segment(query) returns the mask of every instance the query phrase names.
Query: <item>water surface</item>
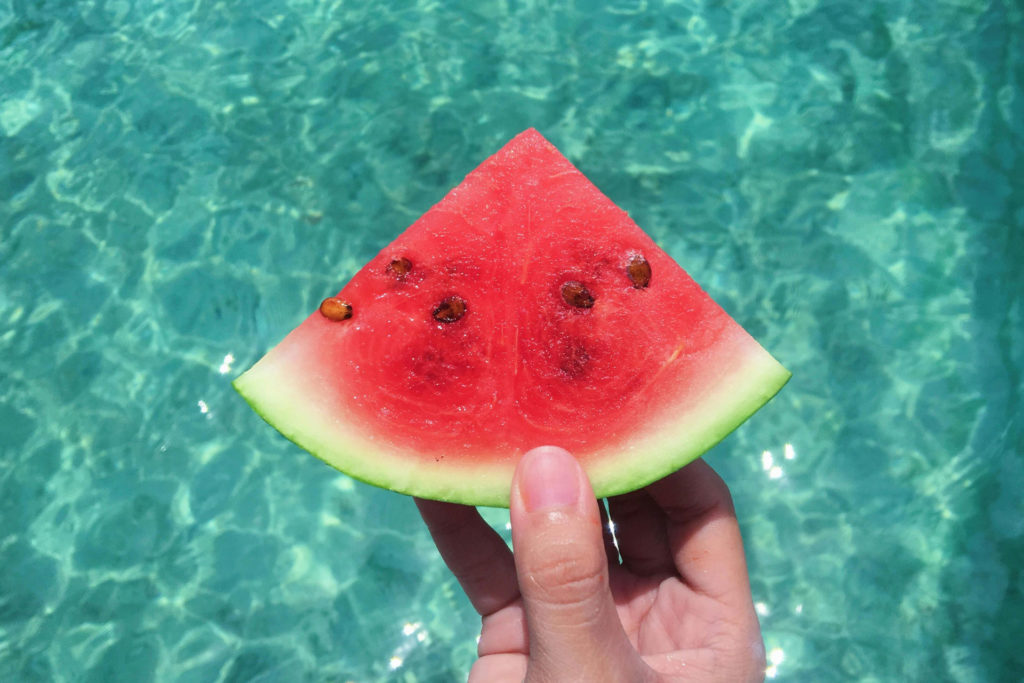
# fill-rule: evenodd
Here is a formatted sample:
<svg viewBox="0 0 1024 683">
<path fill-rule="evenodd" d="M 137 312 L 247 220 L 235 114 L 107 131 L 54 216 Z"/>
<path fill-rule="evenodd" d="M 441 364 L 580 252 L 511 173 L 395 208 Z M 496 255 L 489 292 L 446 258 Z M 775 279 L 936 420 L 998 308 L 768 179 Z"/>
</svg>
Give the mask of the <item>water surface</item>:
<svg viewBox="0 0 1024 683">
<path fill-rule="evenodd" d="M 463 679 L 473 659 L 478 620 L 439 560 L 408 499 L 351 481 L 298 450 L 265 426 L 228 383 L 488 154 L 525 127 L 536 126 L 665 247 L 729 312 L 795 373 L 784 393 L 707 456 L 734 489 L 774 679 L 790 681 L 1012 681 L 1024 666 L 1017 639 L 1024 630 L 1024 427 L 1022 421 L 1024 210 L 1022 9 L 1014 2 L 669 1 L 554 2 L 274 2 L 1 0 L 0 31 L 0 679 L 19 681 L 446 681 Z M 488 517 L 504 532 L 506 517 L 495 510 Z"/>
</svg>

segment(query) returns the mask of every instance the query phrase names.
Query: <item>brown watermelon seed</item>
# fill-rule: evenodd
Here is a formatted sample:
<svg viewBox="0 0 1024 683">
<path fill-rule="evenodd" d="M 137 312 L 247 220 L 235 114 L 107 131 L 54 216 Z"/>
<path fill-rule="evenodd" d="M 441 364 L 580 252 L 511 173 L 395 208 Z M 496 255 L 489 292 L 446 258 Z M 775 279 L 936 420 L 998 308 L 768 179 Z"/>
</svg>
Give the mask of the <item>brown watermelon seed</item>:
<svg viewBox="0 0 1024 683">
<path fill-rule="evenodd" d="M 639 289 L 649 287 L 651 276 L 651 267 L 647 260 L 640 254 L 636 254 L 632 258 L 629 263 L 626 270 L 629 278 L 635 288 Z"/>
<path fill-rule="evenodd" d="M 386 270 L 400 279 L 404 278 L 410 271 L 412 267 L 411 261 L 405 257 L 401 257 L 391 261 Z"/>
<path fill-rule="evenodd" d="M 443 323 L 450 323 L 459 320 L 465 313 L 467 308 L 466 303 L 463 299 L 457 296 L 450 296 L 440 302 L 433 312 L 434 319 Z"/>
<path fill-rule="evenodd" d="M 594 305 L 595 301 L 594 297 L 584 285 L 577 281 L 568 281 L 561 286 L 561 294 L 564 301 L 571 306 L 578 308 L 590 308 Z"/>
<path fill-rule="evenodd" d="M 319 308 L 320 313 L 329 320 L 336 321 L 342 321 L 351 318 L 353 314 L 353 309 L 351 304 L 337 297 L 329 297 L 323 300 Z"/>
</svg>

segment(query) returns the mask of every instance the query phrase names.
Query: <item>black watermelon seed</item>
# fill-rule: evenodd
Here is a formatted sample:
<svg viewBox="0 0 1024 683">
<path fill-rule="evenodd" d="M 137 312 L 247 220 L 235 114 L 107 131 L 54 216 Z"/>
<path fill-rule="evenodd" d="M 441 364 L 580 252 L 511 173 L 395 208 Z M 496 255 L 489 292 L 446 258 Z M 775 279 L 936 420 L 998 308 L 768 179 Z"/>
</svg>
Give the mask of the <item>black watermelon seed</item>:
<svg viewBox="0 0 1024 683">
<path fill-rule="evenodd" d="M 561 286 L 561 294 L 564 301 L 569 305 L 578 308 L 590 308 L 594 305 L 595 301 L 594 297 L 584 285 L 577 281 L 568 281 Z"/>
<path fill-rule="evenodd" d="M 398 278 L 404 278 L 409 273 L 412 268 L 411 261 L 405 257 L 401 257 L 391 261 L 386 270 Z"/>
<path fill-rule="evenodd" d="M 457 296 L 450 296 L 440 302 L 433 312 L 434 319 L 440 322 L 447 323 L 451 323 L 460 319 L 465 313 L 467 309 L 466 302 L 461 298 Z"/>
</svg>

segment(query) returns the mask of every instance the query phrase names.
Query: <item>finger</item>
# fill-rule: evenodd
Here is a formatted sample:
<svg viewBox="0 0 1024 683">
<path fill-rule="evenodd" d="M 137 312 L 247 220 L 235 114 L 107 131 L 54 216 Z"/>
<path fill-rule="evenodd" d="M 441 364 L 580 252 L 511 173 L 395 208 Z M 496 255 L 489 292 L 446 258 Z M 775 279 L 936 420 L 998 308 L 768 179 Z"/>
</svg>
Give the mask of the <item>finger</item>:
<svg viewBox="0 0 1024 683">
<path fill-rule="evenodd" d="M 482 518 L 474 507 L 416 498 L 416 504 L 445 563 L 453 573 L 479 614 L 486 616 L 509 604 L 519 596 L 512 555 L 505 541 Z"/>
<path fill-rule="evenodd" d="M 685 582 L 695 590 L 716 599 L 745 604 L 750 602 L 750 589 L 741 536 L 731 497 L 724 481 L 700 458 L 666 478 L 646 487 L 650 497 L 664 512 L 667 518 L 667 535 L 675 567 Z"/>
<path fill-rule="evenodd" d="M 609 507 L 616 534 L 623 566 L 633 573 L 646 576 L 658 573 L 674 573 L 675 569 L 672 555 L 669 548 L 664 513 L 645 491 L 641 490 L 608 499 Z"/>
<path fill-rule="evenodd" d="M 609 586 L 609 568 L 596 501 L 584 471 L 569 453 L 560 448 L 542 447 L 525 454 L 516 469 L 511 492 L 511 514 L 514 555 L 527 622 L 530 658 L 527 680 L 546 681 L 564 680 L 565 672 L 572 672 L 575 680 L 599 681 L 603 680 L 642 681 L 649 671 L 630 644 L 619 620 Z"/>
<path fill-rule="evenodd" d="M 481 627 L 481 632 L 477 645 L 477 656 L 482 657 L 493 654 L 508 653 L 514 653 L 527 654 L 529 650 L 525 618 L 522 602 L 517 600 L 494 613 L 483 617 Z"/>
<path fill-rule="evenodd" d="M 468 683 L 521 683 L 526 678 L 527 662 L 527 656 L 523 654 L 503 653 L 479 658 L 472 667 L 468 679 Z"/>
</svg>

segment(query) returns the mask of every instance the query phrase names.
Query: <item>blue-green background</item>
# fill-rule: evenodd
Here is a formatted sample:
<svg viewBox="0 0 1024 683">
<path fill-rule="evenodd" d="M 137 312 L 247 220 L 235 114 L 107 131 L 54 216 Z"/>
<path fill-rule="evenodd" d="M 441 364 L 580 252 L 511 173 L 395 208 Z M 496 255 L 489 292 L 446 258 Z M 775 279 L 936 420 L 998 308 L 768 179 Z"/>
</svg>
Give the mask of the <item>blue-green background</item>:
<svg viewBox="0 0 1024 683">
<path fill-rule="evenodd" d="M 439 560 L 408 499 L 350 481 L 281 439 L 234 394 L 228 383 L 488 154 L 525 127 L 536 126 L 648 231 L 795 374 L 784 392 L 708 456 L 733 488 L 748 548 L 751 578 L 776 681 L 1019 681 L 1024 669 L 1024 430 L 1021 401 L 1024 364 L 1024 17 L 1016 0 L 808 0 L 414 1 L 0 0 L 0 681 L 448 681 L 463 678 L 473 660 L 478 620 Z"/>
</svg>

